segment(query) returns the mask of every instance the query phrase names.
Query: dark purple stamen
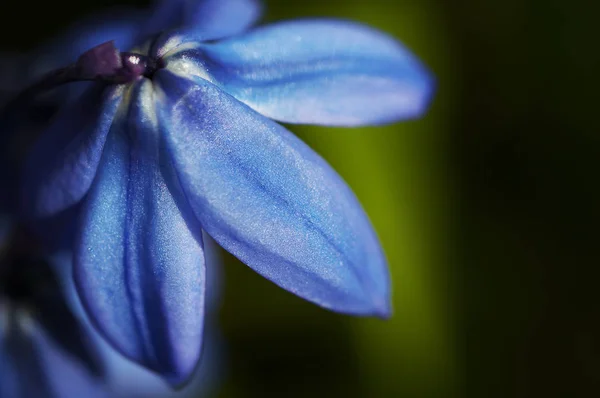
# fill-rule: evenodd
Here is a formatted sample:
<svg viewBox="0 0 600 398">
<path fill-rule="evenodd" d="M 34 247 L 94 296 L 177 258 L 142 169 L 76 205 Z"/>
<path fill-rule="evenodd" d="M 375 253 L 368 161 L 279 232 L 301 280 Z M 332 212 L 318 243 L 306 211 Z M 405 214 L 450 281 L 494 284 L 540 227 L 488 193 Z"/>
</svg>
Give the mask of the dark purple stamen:
<svg viewBox="0 0 600 398">
<path fill-rule="evenodd" d="M 80 81 L 98 81 L 110 84 L 123 84 L 131 82 L 142 76 L 150 78 L 161 65 L 160 61 L 139 54 L 126 52 L 122 53 L 116 48 L 112 40 L 92 48 L 81 55 L 74 64 L 50 72 L 37 82 L 23 90 L 4 107 L 4 114 L 10 114 L 20 106 L 27 102 L 36 95 L 68 83 Z"/>
<path fill-rule="evenodd" d="M 74 71 L 81 79 L 88 80 L 102 79 L 104 77 L 113 76 L 117 74 L 122 67 L 122 63 L 120 53 L 116 48 L 113 41 L 110 41 L 99 45 L 87 51 L 80 56 L 74 66 Z"/>
<path fill-rule="evenodd" d="M 148 57 L 139 54 L 126 52 L 121 53 L 115 48 L 113 40 L 97 46 L 87 51 L 81 55 L 74 66 L 78 80 L 98 80 L 113 83 L 125 83 L 130 82 L 142 76 L 151 76 L 154 70 Z"/>
<path fill-rule="evenodd" d="M 153 60 L 148 57 L 133 53 L 121 53 L 121 57 L 122 67 L 118 74 L 120 76 L 131 81 L 140 76 L 151 78 L 157 68 L 157 62 L 153 62 Z"/>
</svg>

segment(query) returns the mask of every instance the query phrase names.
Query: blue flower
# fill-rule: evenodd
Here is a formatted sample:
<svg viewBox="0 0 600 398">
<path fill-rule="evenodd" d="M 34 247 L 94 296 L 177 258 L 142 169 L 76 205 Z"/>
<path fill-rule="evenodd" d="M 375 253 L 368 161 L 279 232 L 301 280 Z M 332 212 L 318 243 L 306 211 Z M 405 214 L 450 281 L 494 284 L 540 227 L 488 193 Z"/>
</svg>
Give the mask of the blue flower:
<svg viewBox="0 0 600 398">
<path fill-rule="evenodd" d="M 232 36 L 248 26 L 246 18 L 238 26 L 225 6 L 216 7 L 209 24 L 161 34 L 128 53 L 120 54 L 122 66 L 135 71 L 126 84 L 97 83 L 77 103 L 62 110 L 32 150 L 23 178 L 23 212 L 34 217 L 51 217 L 81 203 L 81 218 L 75 250 L 75 280 L 83 303 L 96 327 L 125 356 L 163 375 L 174 386 L 185 381 L 196 365 L 201 350 L 205 287 L 203 230 L 252 269 L 289 291 L 320 306 L 343 313 L 387 317 L 391 313 L 389 277 L 385 257 L 370 222 L 350 188 L 322 158 L 277 122 L 354 126 L 389 123 L 422 115 L 432 95 L 432 77 L 411 53 L 393 39 L 380 32 L 353 22 L 330 20 L 302 20 L 279 23 Z M 104 81 L 120 81 L 116 75 L 102 74 Z M 250 5 L 255 3 L 232 0 L 232 4 Z M 209 1 L 212 5 L 229 3 Z"/>
</svg>

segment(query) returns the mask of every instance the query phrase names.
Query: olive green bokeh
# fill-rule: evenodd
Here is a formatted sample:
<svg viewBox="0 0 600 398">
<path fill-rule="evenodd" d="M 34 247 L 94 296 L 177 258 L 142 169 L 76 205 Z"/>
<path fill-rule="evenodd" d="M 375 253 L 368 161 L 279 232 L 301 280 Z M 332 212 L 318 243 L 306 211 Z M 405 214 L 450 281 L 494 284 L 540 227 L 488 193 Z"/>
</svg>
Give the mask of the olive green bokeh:
<svg viewBox="0 0 600 398">
<path fill-rule="evenodd" d="M 277 288 L 242 270 L 239 264 L 227 264 L 226 296 L 223 321 L 228 331 L 246 342 L 249 327 L 264 331 L 256 334 L 257 342 L 276 333 L 286 344 L 277 344 L 282 353 L 267 353 L 277 376 L 288 381 L 269 384 L 271 378 L 267 371 L 256 374 L 251 388 L 235 385 L 227 396 L 246 396 L 248 389 L 264 389 L 256 396 L 403 396 L 403 397 L 456 397 L 460 374 L 460 360 L 456 357 L 454 299 L 453 300 L 454 278 L 448 240 L 450 220 L 448 216 L 453 199 L 451 178 L 444 166 L 446 159 L 444 151 L 456 81 L 452 76 L 452 44 L 434 5 L 423 1 L 404 1 L 394 4 L 393 13 L 387 1 L 346 1 L 343 5 L 340 2 L 304 1 L 303 2 L 267 1 L 267 21 L 290 19 L 289 18 L 327 16 L 357 20 L 382 30 L 402 41 L 433 71 L 439 84 L 431 110 L 422 120 L 403 122 L 387 126 L 346 129 L 313 126 L 287 126 L 327 159 L 356 192 L 376 228 L 388 258 L 392 275 L 394 316 L 387 321 L 346 317 L 323 312 L 298 300 L 276 291 Z M 343 339 L 344 345 L 335 340 L 335 347 L 307 357 L 291 348 L 296 345 L 321 347 L 334 344 L 333 339 Z M 249 351 L 261 358 L 263 349 L 273 350 L 269 343 L 260 343 Z M 257 301 L 257 291 L 263 291 L 264 297 Z M 287 367 L 290 374 L 286 376 L 279 375 Z M 261 312 L 260 320 L 249 320 Z M 339 359 L 325 359 L 326 354 Z M 263 378 L 262 386 L 256 379 Z M 240 369 L 241 374 L 249 369 Z"/>
</svg>

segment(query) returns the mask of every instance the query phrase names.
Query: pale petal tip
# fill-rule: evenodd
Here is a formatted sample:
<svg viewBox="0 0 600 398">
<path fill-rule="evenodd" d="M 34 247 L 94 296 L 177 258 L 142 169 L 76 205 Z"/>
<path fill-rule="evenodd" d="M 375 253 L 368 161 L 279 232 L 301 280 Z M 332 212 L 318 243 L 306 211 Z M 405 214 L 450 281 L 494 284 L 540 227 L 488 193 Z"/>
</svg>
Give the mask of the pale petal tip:
<svg viewBox="0 0 600 398">
<path fill-rule="evenodd" d="M 424 72 L 425 87 L 421 103 L 421 108 L 422 110 L 421 115 L 424 115 L 430 108 L 436 93 L 437 89 L 437 80 L 433 74 L 429 70 Z"/>
<path fill-rule="evenodd" d="M 390 300 L 386 298 L 383 299 L 375 303 L 375 308 L 374 313 L 376 317 L 381 319 L 383 320 L 387 320 L 391 318 L 393 314 L 393 309 L 392 304 Z"/>
<path fill-rule="evenodd" d="M 393 311 L 392 301 L 390 296 L 389 291 L 384 292 L 380 291 L 372 291 L 370 295 L 365 298 L 368 302 L 367 306 L 364 311 L 363 316 L 375 317 L 386 320 L 392 317 Z"/>
<path fill-rule="evenodd" d="M 167 371 L 163 370 L 162 372 L 159 372 L 160 376 L 165 380 L 172 389 L 177 391 L 181 390 L 186 387 L 193 378 L 196 368 L 200 361 L 200 356 L 198 356 L 198 360 L 194 362 L 191 366 L 188 364 L 184 364 L 183 366 L 171 369 Z"/>
<path fill-rule="evenodd" d="M 434 99 L 437 89 L 437 80 L 432 72 L 430 72 L 426 67 L 421 67 L 419 71 L 420 76 L 418 79 L 417 89 L 418 94 L 413 97 L 412 102 L 413 100 L 412 112 L 408 112 L 408 116 L 407 119 L 417 119 L 426 115 L 430 108 Z"/>
</svg>

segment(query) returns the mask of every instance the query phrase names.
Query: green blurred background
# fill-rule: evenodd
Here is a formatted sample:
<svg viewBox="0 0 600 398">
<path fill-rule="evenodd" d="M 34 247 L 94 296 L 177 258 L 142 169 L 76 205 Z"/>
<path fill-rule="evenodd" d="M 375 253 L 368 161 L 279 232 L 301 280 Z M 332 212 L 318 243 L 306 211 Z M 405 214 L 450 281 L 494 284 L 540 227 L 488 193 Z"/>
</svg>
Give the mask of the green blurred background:
<svg viewBox="0 0 600 398">
<path fill-rule="evenodd" d="M 220 326 L 225 339 L 226 370 L 218 397 L 257 397 L 587 397 L 600 396 L 600 334 L 597 287 L 599 280 L 598 226 L 600 221 L 598 179 L 600 142 L 597 112 L 599 63 L 597 15 L 583 0 L 557 1 L 511 0 L 424 0 L 316 1 L 267 0 L 265 22 L 299 17 L 325 16 L 355 19 L 387 32 L 405 43 L 434 73 L 439 84 L 430 112 L 420 120 L 381 127 L 353 129 L 289 126 L 327 159 L 351 185 L 373 221 L 389 259 L 394 289 L 394 315 L 389 321 L 353 318 L 324 311 L 277 288 L 229 256 L 225 256 L 222 306 L 219 310 Z M 88 1 L 77 3 L 53 1 L 35 3 L 35 16 L 30 1 L 12 2 L 4 17 L 22 16 L 21 30 L 16 32 L 11 24 L 0 24 L 0 42 L 3 50 L 29 50 L 79 17 L 115 4 L 144 5 L 147 1 Z"/>
</svg>

